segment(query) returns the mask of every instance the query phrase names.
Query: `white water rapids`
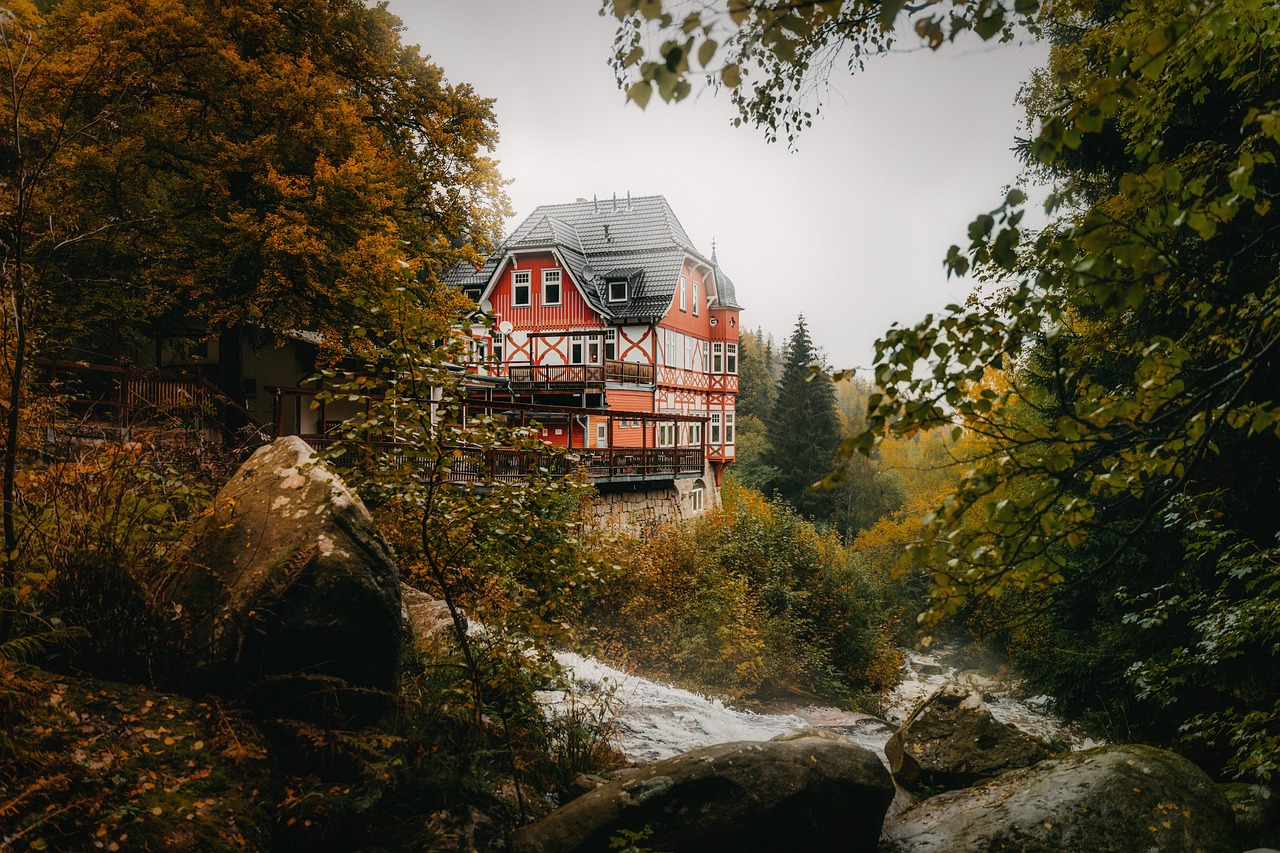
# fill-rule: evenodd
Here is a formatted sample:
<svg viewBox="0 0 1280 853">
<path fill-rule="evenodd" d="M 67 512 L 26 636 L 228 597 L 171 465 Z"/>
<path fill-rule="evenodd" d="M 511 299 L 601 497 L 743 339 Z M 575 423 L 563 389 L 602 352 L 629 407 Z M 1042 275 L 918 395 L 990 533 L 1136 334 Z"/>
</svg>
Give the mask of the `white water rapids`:
<svg viewBox="0 0 1280 853">
<path fill-rule="evenodd" d="M 1083 734 L 1063 724 L 1046 710 L 1047 697 L 1020 697 L 1017 686 L 991 680 L 971 672 L 961 673 L 909 652 L 902 682 L 886 700 L 888 722 L 867 715 L 828 706 L 799 706 L 786 713 L 758 713 L 730 708 L 720 702 L 677 687 L 661 684 L 621 671 L 592 658 L 566 653 L 556 656 L 573 678 L 578 701 L 610 701 L 616 746 L 632 761 L 649 763 L 699 747 L 734 741 L 763 741 L 785 732 L 804 727 L 823 728 L 883 755 L 884 743 L 915 706 L 948 681 L 959 681 L 982 693 L 994 717 L 1044 739 L 1064 742 L 1075 750 L 1093 745 Z M 546 697 L 553 707 L 569 700 L 561 693 Z"/>
</svg>

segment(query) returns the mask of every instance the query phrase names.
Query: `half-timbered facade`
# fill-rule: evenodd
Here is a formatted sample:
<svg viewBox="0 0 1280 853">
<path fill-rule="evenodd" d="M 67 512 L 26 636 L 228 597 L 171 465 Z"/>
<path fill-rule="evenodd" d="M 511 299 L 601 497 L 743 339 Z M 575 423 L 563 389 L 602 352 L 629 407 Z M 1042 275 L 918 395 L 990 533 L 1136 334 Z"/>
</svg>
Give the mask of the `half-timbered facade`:
<svg viewBox="0 0 1280 853">
<path fill-rule="evenodd" d="M 539 206 L 478 270 L 464 265 L 451 271 L 446 280 L 468 292 L 495 320 L 482 343 L 489 353 L 482 370 L 507 380 L 513 398 L 541 405 L 594 410 L 598 414 L 567 414 L 543 421 L 546 442 L 578 448 L 699 448 L 716 480 L 734 456 L 739 318 L 740 309 L 732 283 L 720 267 L 713 250 L 709 257 L 696 249 L 664 197 L 629 197 Z"/>
</svg>

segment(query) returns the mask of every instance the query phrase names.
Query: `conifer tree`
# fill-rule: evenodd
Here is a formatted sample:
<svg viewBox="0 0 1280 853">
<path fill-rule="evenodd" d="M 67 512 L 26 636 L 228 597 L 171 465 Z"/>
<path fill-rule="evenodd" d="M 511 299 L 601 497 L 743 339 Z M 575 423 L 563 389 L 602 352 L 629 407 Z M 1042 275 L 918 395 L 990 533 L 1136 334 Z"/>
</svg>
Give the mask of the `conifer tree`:
<svg viewBox="0 0 1280 853">
<path fill-rule="evenodd" d="M 835 454 L 841 441 L 840 423 L 832 381 L 825 373 L 812 371 L 810 367 L 819 361 L 802 315 L 784 351 L 782 373 L 768 425 L 768 448 L 765 454 L 765 463 L 776 472 L 767 485 L 767 491 L 775 492 L 802 514 L 818 520 L 828 520 L 834 507 L 828 493 L 811 491 L 810 486 L 824 478 L 832 468 Z"/>
</svg>

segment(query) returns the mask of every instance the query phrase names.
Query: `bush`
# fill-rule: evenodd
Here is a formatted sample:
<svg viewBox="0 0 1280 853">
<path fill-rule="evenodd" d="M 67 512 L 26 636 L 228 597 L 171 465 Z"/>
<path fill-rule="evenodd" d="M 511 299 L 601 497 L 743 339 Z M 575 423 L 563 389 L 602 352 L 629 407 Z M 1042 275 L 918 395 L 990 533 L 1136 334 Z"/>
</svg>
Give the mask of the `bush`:
<svg viewBox="0 0 1280 853">
<path fill-rule="evenodd" d="M 888 575 L 861 569 L 835 533 L 822 533 L 783 503 L 729 482 L 722 491 L 723 505 L 692 524 L 665 528 L 646 540 L 621 542 L 608 558 L 624 569 L 587 616 L 597 626 L 599 649 L 604 655 L 625 664 L 738 696 L 812 694 L 847 704 L 863 693 L 882 691 L 895 683 L 902 658 L 894 643 L 900 621 L 892 606 Z"/>
<path fill-rule="evenodd" d="M 171 571 L 171 560 L 188 518 L 207 505 L 213 478 L 224 473 L 221 468 L 135 444 L 98 449 L 21 471 L 18 513 L 19 553 L 16 599 L 19 609 L 17 626 L 20 633 L 42 633 L 50 628 L 79 627 L 87 632 L 85 639 L 67 648 L 59 666 L 98 677 L 156 686 L 174 677 L 181 641 L 163 589 Z"/>
</svg>

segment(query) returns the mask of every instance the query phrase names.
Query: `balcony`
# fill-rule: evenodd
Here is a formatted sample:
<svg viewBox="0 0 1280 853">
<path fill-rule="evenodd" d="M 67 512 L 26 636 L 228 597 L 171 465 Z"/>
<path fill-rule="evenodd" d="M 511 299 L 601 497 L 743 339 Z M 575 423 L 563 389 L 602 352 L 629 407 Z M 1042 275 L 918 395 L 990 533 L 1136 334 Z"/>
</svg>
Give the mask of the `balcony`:
<svg viewBox="0 0 1280 853">
<path fill-rule="evenodd" d="M 654 369 L 652 365 L 625 362 L 617 360 L 608 360 L 602 365 L 509 365 L 506 371 L 513 391 L 520 393 L 555 392 L 603 391 L 606 383 L 652 385 L 654 381 Z"/>
<path fill-rule="evenodd" d="M 615 483 L 669 480 L 703 475 L 704 455 L 701 448 L 612 448 L 578 449 L 563 453 L 526 451 L 503 448 L 484 449 L 460 446 L 453 448 L 451 458 L 447 459 L 447 479 L 458 484 L 490 481 L 516 482 L 524 479 L 540 467 L 555 475 L 566 476 L 578 468 L 584 468 L 596 483 Z M 369 464 L 377 457 L 390 464 L 413 464 L 416 449 L 413 445 L 377 442 L 370 444 L 345 444 L 343 454 L 334 461 L 341 466 L 358 467 Z M 317 449 L 326 448 L 338 442 L 334 438 L 315 435 L 302 435 L 303 439 Z M 422 464 L 432 464 L 428 457 L 422 457 Z"/>
</svg>

